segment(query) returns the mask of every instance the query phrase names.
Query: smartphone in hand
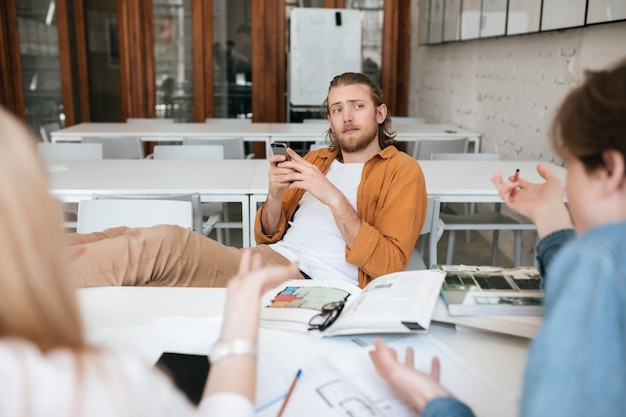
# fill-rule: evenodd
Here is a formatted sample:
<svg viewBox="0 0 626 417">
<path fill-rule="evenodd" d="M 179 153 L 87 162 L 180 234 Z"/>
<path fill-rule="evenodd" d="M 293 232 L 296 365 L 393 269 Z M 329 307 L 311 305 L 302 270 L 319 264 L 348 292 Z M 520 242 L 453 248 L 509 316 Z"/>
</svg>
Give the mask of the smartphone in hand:
<svg viewBox="0 0 626 417">
<path fill-rule="evenodd" d="M 272 142 L 271 145 L 272 151 L 274 155 L 282 155 L 286 156 L 287 161 L 291 160 L 290 156 L 287 153 L 287 144 L 282 142 Z"/>
</svg>

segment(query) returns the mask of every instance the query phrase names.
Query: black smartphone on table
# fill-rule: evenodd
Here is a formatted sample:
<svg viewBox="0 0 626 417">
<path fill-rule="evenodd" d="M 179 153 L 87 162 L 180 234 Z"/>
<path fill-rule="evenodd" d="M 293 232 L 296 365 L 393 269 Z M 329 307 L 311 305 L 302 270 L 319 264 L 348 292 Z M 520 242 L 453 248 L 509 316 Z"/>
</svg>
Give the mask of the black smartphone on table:
<svg viewBox="0 0 626 417">
<path fill-rule="evenodd" d="M 208 356 L 204 355 L 188 354 L 164 352 L 158 360 L 155 366 L 170 376 L 174 383 L 188 398 L 195 406 L 200 403 L 210 368 L 210 362 Z"/>
<path fill-rule="evenodd" d="M 271 148 L 274 155 L 282 155 L 286 156 L 287 161 L 291 160 L 290 156 L 287 153 L 287 144 L 282 142 L 275 142 L 271 143 Z"/>
</svg>

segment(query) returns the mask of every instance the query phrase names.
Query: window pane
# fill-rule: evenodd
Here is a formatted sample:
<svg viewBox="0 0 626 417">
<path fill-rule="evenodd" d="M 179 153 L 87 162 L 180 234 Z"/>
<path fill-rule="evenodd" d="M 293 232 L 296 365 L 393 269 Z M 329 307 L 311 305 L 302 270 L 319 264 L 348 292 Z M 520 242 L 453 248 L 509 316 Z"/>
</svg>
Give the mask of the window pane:
<svg viewBox="0 0 626 417">
<path fill-rule="evenodd" d="M 252 118 L 251 101 L 252 82 L 251 73 L 250 13 L 250 0 L 213 0 L 213 7 L 214 69 L 215 111 L 214 117 L 221 118 Z"/>
<path fill-rule="evenodd" d="M 154 47 L 156 86 L 156 118 L 173 118 L 178 122 L 194 122 L 193 89 L 192 38 L 191 27 L 191 0 L 153 0 Z"/>
<path fill-rule="evenodd" d="M 384 0 L 354 0 L 350 2 L 349 8 L 361 10 L 363 15 L 362 26 L 362 71 L 373 79 L 380 85 L 380 72 L 382 61 L 382 41 Z"/>
<path fill-rule="evenodd" d="M 57 30 L 55 14 L 55 3 L 51 0 L 21 0 L 16 2 L 19 43 L 22 67 L 23 88 L 24 92 L 26 121 L 33 132 L 39 137 L 39 127 L 44 124 L 57 123 L 62 126 L 65 118 L 62 105 L 59 56 Z"/>
<path fill-rule="evenodd" d="M 90 117 L 92 122 L 122 122 L 121 93 L 119 58 L 118 28 L 115 2 L 105 2 L 94 0 L 84 0 L 86 30 Z"/>
</svg>

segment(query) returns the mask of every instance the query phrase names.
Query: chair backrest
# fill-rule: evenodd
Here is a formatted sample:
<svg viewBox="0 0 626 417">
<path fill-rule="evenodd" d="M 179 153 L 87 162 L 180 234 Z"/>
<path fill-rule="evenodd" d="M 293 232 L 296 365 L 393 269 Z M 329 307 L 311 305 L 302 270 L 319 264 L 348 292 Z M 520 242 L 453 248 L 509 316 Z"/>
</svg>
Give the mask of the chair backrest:
<svg viewBox="0 0 626 417">
<path fill-rule="evenodd" d="M 436 261 L 436 244 L 439 239 L 441 234 L 439 228 L 439 196 L 429 196 L 427 202 L 427 207 L 425 221 L 419 236 L 428 234 L 431 245 L 429 245 L 430 255 L 430 260 L 435 259 Z M 406 270 L 413 270 L 428 269 L 426 266 L 421 254 L 416 247 L 413 251 Z M 434 247 L 435 252 L 432 253 Z"/>
<path fill-rule="evenodd" d="M 140 159 L 144 158 L 143 147 L 142 148 L 141 138 L 137 137 L 82 137 L 82 143 L 101 143 L 103 148 L 103 159 Z"/>
<path fill-rule="evenodd" d="M 177 145 L 158 145 L 154 147 L 154 159 L 196 160 L 224 160 L 224 147 L 221 145 L 189 145 L 185 146 Z"/>
<path fill-rule="evenodd" d="M 463 153 L 467 152 L 469 141 L 468 137 L 457 138 L 459 137 L 454 138 L 440 137 L 442 138 L 426 139 L 421 139 L 416 142 L 413 148 L 413 158 L 420 160 L 430 160 L 433 153 Z"/>
<path fill-rule="evenodd" d="M 40 142 L 38 145 L 38 152 L 41 159 L 45 161 L 58 160 L 96 160 L 103 159 L 103 151 L 102 144 L 96 143 L 54 143 Z"/>
<path fill-rule="evenodd" d="M 312 143 L 309 148 L 309 151 L 317 150 L 320 149 L 327 148 L 331 145 L 327 143 L 319 143 L 315 142 L 317 143 Z"/>
<path fill-rule="evenodd" d="M 500 160 L 500 153 L 476 153 L 471 152 L 467 153 L 435 153 L 431 154 L 431 160 L 470 160 L 481 161 L 496 160 Z"/>
<path fill-rule="evenodd" d="M 204 123 L 252 123 L 252 119 L 250 118 L 206 118 Z"/>
<path fill-rule="evenodd" d="M 424 118 L 416 117 L 407 117 L 395 116 L 391 116 L 392 125 L 397 124 L 422 124 L 426 123 Z"/>
<path fill-rule="evenodd" d="M 92 194 L 92 200 L 145 200 L 156 201 L 181 201 L 191 203 L 192 222 L 190 226 L 184 226 L 192 228 L 192 230 L 202 233 L 203 223 L 203 214 L 201 204 L 200 193 L 194 193 L 190 194 Z"/>
<path fill-rule="evenodd" d="M 129 123 L 173 123 L 176 121 L 172 118 L 127 118 L 126 122 Z"/>
<path fill-rule="evenodd" d="M 51 138 L 50 133 L 61 129 L 61 126 L 59 122 L 52 122 L 54 123 L 49 123 L 41 125 L 39 128 L 40 135 L 43 142 L 51 142 Z"/>
<path fill-rule="evenodd" d="M 203 137 L 197 137 L 186 137 L 182 140 L 184 145 L 219 145 L 223 146 L 224 155 L 224 159 L 245 159 L 245 149 L 243 137 L 209 137 L 211 136 Z"/>
<path fill-rule="evenodd" d="M 136 227 L 148 227 L 160 224 L 172 224 L 188 228 L 193 226 L 191 202 L 170 200 L 152 200 L 144 199 L 134 200 L 83 200 L 79 202 L 77 222 L 77 233 L 90 233 L 104 230 L 108 228 L 121 226 Z"/>
</svg>

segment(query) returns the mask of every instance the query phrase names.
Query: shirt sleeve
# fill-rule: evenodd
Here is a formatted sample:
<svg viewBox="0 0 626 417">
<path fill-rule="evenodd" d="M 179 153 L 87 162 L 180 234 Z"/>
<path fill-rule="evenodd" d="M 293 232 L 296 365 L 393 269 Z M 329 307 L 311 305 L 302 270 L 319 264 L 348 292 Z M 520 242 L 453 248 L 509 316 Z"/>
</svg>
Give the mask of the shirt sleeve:
<svg viewBox="0 0 626 417">
<path fill-rule="evenodd" d="M 453 397 L 436 397 L 427 403 L 422 412 L 421 417 L 474 417 L 474 414 L 468 406 Z"/>
<path fill-rule="evenodd" d="M 545 279 L 547 270 L 555 256 L 565 244 L 575 238 L 575 233 L 573 229 L 562 229 L 549 234 L 539 241 L 536 248 L 536 257 L 541 277 Z"/>
<path fill-rule="evenodd" d="M 201 415 L 212 416 L 225 416 L 227 415 L 231 417 L 250 417 L 254 416 L 254 409 L 252 404 L 247 398 L 240 394 L 229 392 L 220 392 L 211 395 L 203 399 L 199 406 L 199 411 L 201 411 Z"/>
</svg>

